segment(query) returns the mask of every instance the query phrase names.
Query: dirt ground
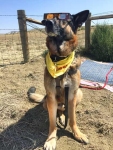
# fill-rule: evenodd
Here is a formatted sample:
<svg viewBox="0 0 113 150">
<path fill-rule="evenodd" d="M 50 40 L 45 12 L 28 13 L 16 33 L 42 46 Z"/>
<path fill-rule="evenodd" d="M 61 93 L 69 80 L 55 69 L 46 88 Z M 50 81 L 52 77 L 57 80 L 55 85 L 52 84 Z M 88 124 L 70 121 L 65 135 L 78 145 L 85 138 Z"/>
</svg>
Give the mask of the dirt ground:
<svg viewBox="0 0 113 150">
<path fill-rule="evenodd" d="M 43 145 L 47 137 L 49 123 L 47 111 L 43 109 L 42 105 L 37 105 L 39 104 L 29 102 L 26 93 L 30 86 L 35 86 L 37 89 L 37 93 L 41 94 L 45 94 L 43 83 L 43 73 L 45 64 L 43 58 L 39 57 L 37 61 L 33 61 L 29 63 L 25 64 L 12 65 L 0 67 L 0 133 L 1 131 L 0 138 L 0 150 L 43 150 Z M 88 89 L 82 89 L 84 97 L 81 103 L 78 107 L 76 112 L 77 114 L 77 121 L 78 125 L 82 132 L 88 135 L 89 139 L 89 144 L 85 145 L 76 141 L 73 137 L 69 126 L 64 130 L 58 129 L 57 138 L 57 150 L 113 150 L 113 93 L 109 92 L 110 91 L 104 90 L 96 91 Z"/>
</svg>

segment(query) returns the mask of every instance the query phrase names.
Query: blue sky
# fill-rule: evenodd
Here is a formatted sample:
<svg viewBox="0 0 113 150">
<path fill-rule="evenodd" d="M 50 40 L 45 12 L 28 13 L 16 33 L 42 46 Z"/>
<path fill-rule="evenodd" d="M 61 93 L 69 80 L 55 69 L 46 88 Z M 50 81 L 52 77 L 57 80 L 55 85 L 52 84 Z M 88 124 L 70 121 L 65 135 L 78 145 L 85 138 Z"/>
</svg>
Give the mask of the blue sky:
<svg viewBox="0 0 113 150">
<path fill-rule="evenodd" d="M 7 31 L 1 30 L 2 29 L 18 29 L 18 23 L 17 16 L 3 16 L 6 15 L 17 15 L 17 10 L 25 10 L 27 16 L 32 18 L 41 21 L 44 13 L 53 12 L 68 12 L 72 14 L 75 14 L 83 10 L 88 9 L 89 9 L 92 14 L 92 15 L 99 14 L 108 14 L 112 13 L 113 15 L 113 0 L 0 0 L 0 27 L 0 33 L 9 32 L 11 31 Z M 109 20 L 105 20 L 109 23 L 113 23 L 113 19 L 107 19 Z M 30 15 L 39 15 L 37 16 L 28 16 Z M 97 21 L 96 22 L 97 24 Z"/>
</svg>

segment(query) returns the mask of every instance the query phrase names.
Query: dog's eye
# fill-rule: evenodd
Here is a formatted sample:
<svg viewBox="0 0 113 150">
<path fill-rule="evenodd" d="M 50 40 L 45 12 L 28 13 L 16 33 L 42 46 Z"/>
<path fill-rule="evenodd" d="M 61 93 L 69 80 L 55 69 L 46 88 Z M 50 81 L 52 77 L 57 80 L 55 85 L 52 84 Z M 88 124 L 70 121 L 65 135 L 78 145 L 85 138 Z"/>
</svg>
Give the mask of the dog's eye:
<svg viewBox="0 0 113 150">
<path fill-rule="evenodd" d="M 64 21 L 63 19 L 62 24 L 65 25 L 66 23 L 65 19 Z"/>
<path fill-rule="evenodd" d="M 63 28 L 64 28 L 67 23 L 65 20 L 60 20 L 60 27 Z"/>
</svg>

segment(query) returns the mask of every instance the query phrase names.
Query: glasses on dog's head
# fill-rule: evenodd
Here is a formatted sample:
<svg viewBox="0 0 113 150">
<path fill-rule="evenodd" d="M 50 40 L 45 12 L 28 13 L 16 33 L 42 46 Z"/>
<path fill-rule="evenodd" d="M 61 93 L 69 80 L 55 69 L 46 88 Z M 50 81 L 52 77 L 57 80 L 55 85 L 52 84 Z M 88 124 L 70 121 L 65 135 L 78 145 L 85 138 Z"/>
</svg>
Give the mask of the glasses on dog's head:
<svg viewBox="0 0 113 150">
<path fill-rule="evenodd" d="M 71 18 L 71 17 L 70 13 L 45 13 L 44 15 L 44 19 L 52 20 L 52 19 L 56 18 L 60 20 L 70 20 Z"/>
</svg>

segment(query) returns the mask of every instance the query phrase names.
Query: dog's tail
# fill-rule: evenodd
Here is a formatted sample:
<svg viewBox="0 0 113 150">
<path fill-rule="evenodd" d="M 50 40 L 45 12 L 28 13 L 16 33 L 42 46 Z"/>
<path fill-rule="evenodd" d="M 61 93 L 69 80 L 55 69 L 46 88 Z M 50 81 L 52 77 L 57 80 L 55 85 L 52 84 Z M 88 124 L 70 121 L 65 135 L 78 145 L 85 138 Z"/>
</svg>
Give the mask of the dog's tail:
<svg viewBox="0 0 113 150">
<path fill-rule="evenodd" d="M 44 102 L 46 97 L 44 95 L 36 94 L 35 91 L 36 93 L 36 88 L 34 87 L 30 87 L 27 93 L 29 100 L 33 102 L 39 103 L 43 103 Z"/>
</svg>

